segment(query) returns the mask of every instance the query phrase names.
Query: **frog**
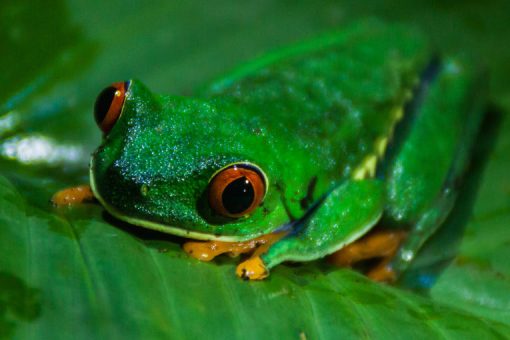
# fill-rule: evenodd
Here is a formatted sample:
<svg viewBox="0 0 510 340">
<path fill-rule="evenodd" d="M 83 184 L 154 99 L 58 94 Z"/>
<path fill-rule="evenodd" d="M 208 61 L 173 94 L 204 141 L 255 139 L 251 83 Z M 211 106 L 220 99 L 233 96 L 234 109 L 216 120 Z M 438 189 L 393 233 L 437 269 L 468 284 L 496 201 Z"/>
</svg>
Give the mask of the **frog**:
<svg viewBox="0 0 510 340">
<path fill-rule="evenodd" d="M 94 108 L 95 119 L 102 132 L 102 142 L 90 157 L 90 185 L 64 190 L 52 197 L 57 206 L 96 200 L 114 217 L 132 225 L 186 238 L 183 250 L 196 260 L 209 261 L 222 254 L 245 256 L 235 269 L 236 275 L 244 280 L 263 280 L 282 262 L 308 262 L 328 257 L 332 263 L 347 267 L 372 259 L 375 264 L 364 273 L 375 281 L 394 282 L 408 268 L 424 244 L 443 224 L 454 205 L 480 129 L 487 98 L 483 74 L 462 55 L 440 56 L 423 33 L 407 25 L 369 20 L 352 23 L 343 28 L 270 52 L 244 64 L 200 88 L 192 95 L 165 95 L 152 92 L 144 83 L 135 79 L 111 84 L 98 95 Z"/>
</svg>

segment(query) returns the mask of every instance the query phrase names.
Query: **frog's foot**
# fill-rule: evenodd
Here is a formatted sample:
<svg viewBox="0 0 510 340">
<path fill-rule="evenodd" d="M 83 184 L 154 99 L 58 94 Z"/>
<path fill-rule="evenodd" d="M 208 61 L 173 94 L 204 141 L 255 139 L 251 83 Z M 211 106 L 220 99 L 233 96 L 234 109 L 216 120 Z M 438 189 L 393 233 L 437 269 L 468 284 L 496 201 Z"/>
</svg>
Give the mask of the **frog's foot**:
<svg viewBox="0 0 510 340">
<path fill-rule="evenodd" d="M 270 246 L 281 238 L 287 233 L 283 232 L 276 232 L 266 235 L 264 235 L 254 239 L 242 242 L 206 241 L 208 242 L 186 242 L 183 246 L 184 251 L 196 259 L 203 261 L 210 261 L 220 254 L 228 253 L 230 256 L 235 257 L 241 254 L 248 253 L 254 251 L 254 257 L 266 251 Z"/>
<path fill-rule="evenodd" d="M 61 190 L 56 193 L 52 196 L 51 201 L 55 206 L 67 206 L 87 202 L 91 202 L 95 199 L 92 191 L 89 185 L 83 185 Z"/>
<path fill-rule="evenodd" d="M 247 280 L 261 280 L 265 278 L 269 275 L 269 271 L 266 267 L 262 260 L 259 256 L 253 256 L 245 261 L 239 264 L 236 269 L 236 275 L 241 278 Z"/>
<path fill-rule="evenodd" d="M 373 232 L 368 234 L 359 240 L 347 246 L 332 254 L 329 259 L 333 264 L 346 267 L 349 267 L 358 262 L 369 259 L 378 258 L 382 258 L 381 262 L 366 273 L 368 277 L 375 281 L 384 282 L 392 282 L 396 280 L 396 275 L 392 268 L 390 263 L 403 241 L 407 237 L 407 232 L 400 230 L 383 230 Z"/>
<path fill-rule="evenodd" d="M 392 261 L 394 254 L 385 258 L 377 265 L 366 273 L 367 277 L 368 277 L 374 281 L 379 282 L 386 282 L 391 283 L 396 281 L 397 277 L 397 273 L 393 269 L 390 263 Z"/>
</svg>

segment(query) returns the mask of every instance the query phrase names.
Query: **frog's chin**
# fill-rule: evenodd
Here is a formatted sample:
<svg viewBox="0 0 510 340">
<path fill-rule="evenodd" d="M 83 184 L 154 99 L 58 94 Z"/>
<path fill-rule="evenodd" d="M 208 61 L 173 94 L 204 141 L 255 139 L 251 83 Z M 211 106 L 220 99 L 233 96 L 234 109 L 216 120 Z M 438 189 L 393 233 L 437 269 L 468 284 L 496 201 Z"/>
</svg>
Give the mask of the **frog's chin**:
<svg viewBox="0 0 510 340">
<path fill-rule="evenodd" d="M 89 172 L 90 174 L 90 186 L 95 197 L 100 203 L 111 215 L 120 220 L 130 224 L 157 231 L 182 237 L 200 240 L 209 240 L 229 242 L 234 242 L 245 241 L 261 235 L 247 235 L 243 236 L 221 235 L 210 234 L 201 232 L 187 230 L 155 222 L 128 216 L 124 214 L 106 202 L 102 197 L 96 187 L 93 171 L 92 160 Z"/>
</svg>

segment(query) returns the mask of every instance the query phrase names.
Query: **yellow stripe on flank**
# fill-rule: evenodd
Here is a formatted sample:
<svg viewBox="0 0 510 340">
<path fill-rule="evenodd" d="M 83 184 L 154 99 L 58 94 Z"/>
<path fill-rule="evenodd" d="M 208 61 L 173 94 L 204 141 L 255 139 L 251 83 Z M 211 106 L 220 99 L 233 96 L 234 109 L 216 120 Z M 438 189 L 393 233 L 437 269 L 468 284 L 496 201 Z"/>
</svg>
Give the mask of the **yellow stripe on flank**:
<svg viewBox="0 0 510 340">
<path fill-rule="evenodd" d="M 393 109 L 391 115 L 394 120 L 394 125 L 393 123 L 392 129 L 401 118 L 402 120 L 402 118 L 404 114 L 403 106 L 398 106 Z"/>
<path fill-rule="evenodd" d="M 377 163 L 377 156 L 374 154 L 370 154 L 362 161 L 361 165 L 354 170 L 352 178 L 355 180 L 361 180 L 366 178 L 370 178 L 374 176 Z"/>
<path fill-rule="evenodd" d="M 404 104 L 393 108 L 390 113 L 390 117 L 392 121 L 392 124 L 387 134 L 387 135 L 377 138 L 374 143 L 374 148 L 372 153 L 370 153 L 364 158 L 359 166 L 355 168 L 352 174 L 352 178 L 355 180 L 361 180 L 374 177 L 376 172 L 376 168 L 379 160 L 383 158 L 387 148 L 389 140 L 392 136 L 394 132 L 395 127 L 399 121 L 403 118 L 404 114 Z M 411 99 L 408 94 L 404 96 L 406 101 Z"/>
<path fill-rule="evenodd" d="M 384 156 L 388 142 L 388 137 L 381 137 L 376 140 L 375 145 L 376 152 L 378 157 L 381 158 Z"/>
</svg>

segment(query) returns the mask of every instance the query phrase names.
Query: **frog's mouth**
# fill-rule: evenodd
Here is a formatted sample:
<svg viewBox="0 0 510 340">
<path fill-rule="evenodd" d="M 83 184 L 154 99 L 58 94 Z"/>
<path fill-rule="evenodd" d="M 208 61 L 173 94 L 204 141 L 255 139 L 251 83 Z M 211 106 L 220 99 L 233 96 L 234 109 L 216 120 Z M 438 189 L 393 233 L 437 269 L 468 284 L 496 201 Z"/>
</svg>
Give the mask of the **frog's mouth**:
<svg viewBox="0 0 510 340">
<path fill-rule="evenodd" d="M 225 235 L 218 235 L 201 232 L 187 230 L 169 225 L 130 216 L 126 215 L 110 204 L 102 197 L 96 185 L 96 182 L 93 170 L 94 166 L 94 159 L 92 156 L 90 163 L 89 171 L 90 181 L 90 186 L 95 198 L 96 198 L 109 214 L 120 220 L 128 223 L 137 226 L 153 230 L 186 238 L 201 240 L 207 240 L 229 242 L 235 242 L 244 241 L 261 235 L 251 235 L 248 237 L 233 236 Z"/>
</svg>

